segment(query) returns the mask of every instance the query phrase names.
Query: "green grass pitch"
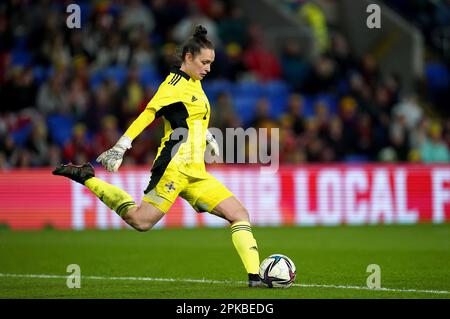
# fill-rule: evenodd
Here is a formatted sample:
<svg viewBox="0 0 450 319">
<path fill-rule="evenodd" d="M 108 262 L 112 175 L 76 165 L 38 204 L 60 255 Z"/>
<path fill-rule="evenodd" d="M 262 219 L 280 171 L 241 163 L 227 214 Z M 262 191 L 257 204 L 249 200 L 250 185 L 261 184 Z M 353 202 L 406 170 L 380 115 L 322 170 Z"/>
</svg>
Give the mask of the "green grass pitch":
<svg viewBox="0 0 450 319">
<path fill-rule="evenodd" d="M 411 226 L 311 227 L 254 227 L 254 233 L 259 245 L 261 259 L 273 253 L 280 253 L 289 256 L 297 266 L 296 285 L 288 289 L 250 289 L 246 287 L 246 274 L 232 243 L 228 228 L 173 229 L 158 229 L 143 233 L 130 230 L 104 231 L 99 230 L 77 231 L 58 231 L 54 230 L 17 232 L 0 229 L 0 298 L 149 298 L 153 299 L 192 298 L 256 299 L 261 298 L 281 298 L 285 299 L 322 298 L 450 298 L 450 224 L 438 225 L 423 224 Z M 381 287 L 386 290 L 368 290 L 365 281 L 370 274 L 366 271 L 368 264 L 378 264 L 381 268 Z M 66 269 L 69 264 L 78 264 L 81 269 L 81 289 L 69 289 L 66 285 Z"/>
</svg>

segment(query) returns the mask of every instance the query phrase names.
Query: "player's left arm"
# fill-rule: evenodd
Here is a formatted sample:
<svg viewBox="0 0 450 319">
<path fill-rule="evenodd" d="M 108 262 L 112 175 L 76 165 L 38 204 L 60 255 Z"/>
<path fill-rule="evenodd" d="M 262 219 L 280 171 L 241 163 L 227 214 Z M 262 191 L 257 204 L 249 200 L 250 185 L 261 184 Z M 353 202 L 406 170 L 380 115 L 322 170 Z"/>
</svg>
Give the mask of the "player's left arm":
<svg viewBox="0 0 450 319">
<path fill-rule="evenodd" d="M 124 153 L 132 147 L 132 142 L 148 125 L 152 123 L 156 116 L 156 112 L 164 106 L 169 105 L 179 100 L 179 94 L 177 90 L 162 83 L 155 95 L 144 110 L 129 127 L 112 148 L 104 152 L 95 160 L 100 163 L 109 171 L 116 172 L 120 166 L 123 160 Z"/>
<path fill-rule="evenodd" d="M 123 160 L 124 153 L 132 147 L 132 142 L 148 125 L 152 123 L 155 118 L 155 111 L 147 107 L 130 126 L 124 134 L 120 138 L 112 148 L 102 153 L 96 160 L 97 162 L 101 163 L 107 170 L 112 172 L 116 172 L 120 166 Z"/>
</svg>

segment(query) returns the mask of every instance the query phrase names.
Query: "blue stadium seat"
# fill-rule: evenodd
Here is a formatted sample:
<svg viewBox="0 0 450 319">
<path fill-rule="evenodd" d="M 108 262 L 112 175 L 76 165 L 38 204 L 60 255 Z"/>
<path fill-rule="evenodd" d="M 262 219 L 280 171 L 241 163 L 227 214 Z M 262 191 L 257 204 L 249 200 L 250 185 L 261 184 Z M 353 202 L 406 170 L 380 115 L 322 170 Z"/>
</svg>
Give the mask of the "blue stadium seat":
<svg viewBox="0 0 450 319">
<path fill-rule="evenodd" d="M 315 113 L 314 110 L 314 101 L 315 99 L 311 96 L 307 95 L 303 95 L 304 105 L 304 116 L 307 118 L 313 117 Z"/>
<path fill-rule="evenodd" d="M 27 51 L 27 47 L 28 39 L 27 35 L 17 35 L 19 36 L 15 36 L 15 41 L 14 48 L 20 50 Z"/>
<path fill-rule="evenodd" d="M 445 66 L 445 65 L 437 63 L 431 63 L 426 66 L 426 75 L 429 87 L 433 90 L 437 90 L 446 89 L 450 86 L 450 76 L 449 72 Z"/>
<path fill-rule="evenodd" d="M 148 87 L 149 86 L 155 89 L 157 89 L 162 80 L 157 71 L 152 65 L 147 66 L 139 68 L 140 74 L 140 82 L 144 87 Z"/>
<path fill-rule="evenodd" d="M 104 69 L 103 74 L 103 79 L 111 79 L 115 80 L 118 84 L 120 86 L 124 84 L 126 80 L 127 76 L 128 70 L 126 67 L 120 66 L 114 66 Z"/>
<path fill-rule="evenodd" d="M 258 98 L 262 96 L 264 92 L 264 88 L 259 82 L 247 81 L 242 81 L 244 82 L 239 82 L 234 85 L 231 93 L 234 95 L 238 95 L 240 96 L 245 95 L 249 97 L 251 97 Z"/>
<path fill-rule="evenodd" d="M 12 133 L 12 137 L 16 145 L 23 146 L 27 140 L 27 139 L 29 136 L 32 129 L 32 124 L 30 123 L 23 127 L 13 132 Z"/>
<path fill-rule="evenodd" d="M 263 86 L 265 92 L 264 93 L 270 95 L 268 96 L 285 95 L 289 94 L 290 89 L 286 83 L 282 81 L 277 81 L 273 80 L 275 81 L 270 81 L 265 83 Z"/>
<path fill-rule="evenodd" d="M 90 79 L 90 84 L 93 89 L 96 89 L 104 80 L 111 79 L 117 82 L 119 86 L 123 85 L 126 81 L 128 70 L 125 66 L 113 66 L 101 70 L 97 70 L 91 74 Z"/>
<path fill-rule="evenodd" d="M 91 88 L 95 90 L 102 82 L 103 80 L 103 72 L 102 70 L 98 70 L 94 72 L 93 72 L 90 77 L 90 84 Z"/>
<path fill-rule="evenodd" d="M 241 96 L 234 96 L 233 99 L 233 103 L 237 114 L 241 119 L 243 122 L 244 126 L 248 125 L 251 120 L 253 119 L 254 115 L 255 106 L 258 100 L 258 98 L 243 95 Z"/>
<path fill-rule="evenodd" d="M 76 3 L 80 6 L 81 20 L 81 27 L 85 26 L 89 21 L 89 17 L 91 12 L 92 4 L 88 1 L 85 2 L 81 1 Z"/>
<path fill-rule="evenodd" d="M 328 111 L 329 109 L 330 114 L 335 114 L 337 113 L 338 97 L 332 94 L 318 94 L 315 99 L 315 103 L 322 101 L 323 102 L 328 106 Z"/>
<path fill-rule="evenodd" d="M 36 84 L 39 85 L 40 85 L 46 81 L 49 77 L 51 73 L 51 69 L 38 65 L 33 68 L 33 76 Z"/>
<path fill-rule="evenodd" d="M 359 154 L 351 154 L 353 155 L 349 155 L 345 156 L 344 161 L 347 163 L 366 163 L 370 161 L 369 157 L 367 155 Z"/>
<path fill-rule="evenodd" d="M 202 84 L 203 89 L 210 100 L 211 101 L 215 101 L 217 97 L 218 94 L 224 91 L 231 93 L 232 89 L 232 85 L 229 81 L 225 80 L 216 80 L 212 81 L 207 81 L 203 83 Z"/>
<path fill-rule="evenodd" d="M 269 100 L 271 104 L 271 116 L 274 118 L 279 118 L 281 114 L 282 114 L 287 110 L 288 94 L 280 94 L 278 95 L 271 96 L 270 95 Z"/>
<path fill-rule="evenodd" d="M 11 53 L 12 65 L 20 66 L 25 67 L 29 66 L 32 61 L 31 56 L 27 51 L 20 49 L 13 49 Z"/>
<path fill-rule="evenodd" d="M 58 146 L 63 147 L 66 142 L 71 138 L 74 124 L 74 120 L 72 117 L 61 115 L 50 115 L 47 119 L 47 126 L 49 130 L 49 133 L 53 140 Z"/>
</svg>

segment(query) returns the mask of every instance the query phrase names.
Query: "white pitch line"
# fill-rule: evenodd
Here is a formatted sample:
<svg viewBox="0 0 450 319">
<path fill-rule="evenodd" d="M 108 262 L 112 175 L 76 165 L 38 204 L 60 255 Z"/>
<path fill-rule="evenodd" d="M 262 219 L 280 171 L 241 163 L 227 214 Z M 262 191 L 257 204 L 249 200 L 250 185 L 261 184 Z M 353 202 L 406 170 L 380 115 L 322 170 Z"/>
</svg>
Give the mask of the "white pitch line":
<svg viewBox="0 0 450 319">
<path fill-rule="evenodd" d="M 211 280 L 207 279 L 188 279 L 166 278 L 138 277 L 116 277 L 94 276 L 88 276 L 82 275 L 81 279 L 102 280 L 113 280 L 146 281 L 171 282 L 203 283 L 208 284 L 245 284 L 248 282 L 242 281 Z M 331 285 L 323 284 L 292 284 L 296 287 L 317 288 L 346 289 L 378 291 L 395 292 L 414 292 L 419 293 L 442 294 L 450 294 L 450 291 L 440 290 L 421 290 L 411 289 L 389 288 L 380 288 L 372 289 L 367 287 L 361 286 Z M 56 279 L 65 279 L 69 276 L 46 274 L 22 274 L 0 273 L 0 277 L 19 278 Z"/>
</svg>

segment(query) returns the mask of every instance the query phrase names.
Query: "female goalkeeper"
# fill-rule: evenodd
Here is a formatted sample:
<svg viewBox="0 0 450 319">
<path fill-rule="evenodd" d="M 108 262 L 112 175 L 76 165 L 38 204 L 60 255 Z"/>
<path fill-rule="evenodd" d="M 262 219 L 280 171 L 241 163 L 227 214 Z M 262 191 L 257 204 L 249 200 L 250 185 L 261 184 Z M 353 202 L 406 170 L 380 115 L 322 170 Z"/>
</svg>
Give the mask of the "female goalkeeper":
<svg viewBox="0 0 450 319">
<path fill-rule="evenodd" d="M 232 241 L 248 273 L 249 287 L 257 287 L 262 286 L 258 276 L 259 264 L 259 255 L 257 245 L 252 233 L 248 212 L 233 194 L 213 176 L 206 172 L 204 158 L 206 143 L 210 143 L 214 153 L 218 154 L 219 149 L 217 143 L 207 129 L 210 115 L 210 105 L 201 85 L 201 81 L 210 71 L 215 55 L 213 44 L 206 37 L 207 31 L 203 26 L 197 26 L 193 35 L 183 46 L 181 57 L 181 67 L 173 69 L 161 85 L 155 95 L 142 112 L 112 148 L 102 153 L 97 159 L 108 171 L 116 172 L 121 164 L 125 152 L 132 147 L 132 142 L 155 118 L 163 117 L 165 134 L 162 140 L 152 167 L 150 180 L 139 207 L 128 193 L 95 177 L 94 169 L 90 163 L 78 166 L 72 164 L 62 165 L 54 170 L 53 174 L 67 177 L 86 186 L 105 204 L 119 215 L 127 223 L 138 231 L 148 231 L 167 213 L 177 197 L 182 196 L 197 212 L 208 212 L 223 218 L 230 222 Z"/>
</svg>

